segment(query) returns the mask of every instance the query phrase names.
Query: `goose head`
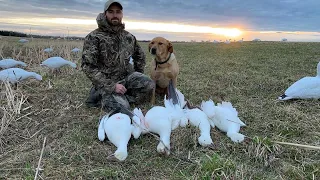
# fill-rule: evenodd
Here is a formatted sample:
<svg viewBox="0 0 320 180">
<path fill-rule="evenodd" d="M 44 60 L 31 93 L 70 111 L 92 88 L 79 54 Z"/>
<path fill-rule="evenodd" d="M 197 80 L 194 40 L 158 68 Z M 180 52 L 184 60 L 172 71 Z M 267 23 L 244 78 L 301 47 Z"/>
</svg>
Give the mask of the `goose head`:
<svg viewBox="0 0 320 180">
<path fill-rule="evenodd" d="M 38 74 L 33 72 L 32 75 L 35 79 L 40 80 L 42 80 L 42 76 Z"/>
<path fill-rule="evenodd" d="M 123 161 L 127 158 L 128 154 L 127 151 L 119 151 L 117 150 L 114 154 L 114 155 L 119 161 Z"/>
<path fill-rule="evenodd" d="M 141 134 L 143 130 L 142 130 L 140 126 L 141 124 L 141 120 L 138 116 L 134 115 L 132 118 L 133 123 L 133 127 L 132 134 L 133 135 L 135 139 L 139 138 L 139 137 Z"/>
<path fill-rule="evenodd" d="M 162 142 L 159 142 L 159 143 L 157 147 L 157 152 L 161 154 L 163 154 L 167 156 L 170 155 L 170 142 L 168 143 L 162 140 Z"/>
<path fill-rule="evenodd" d="M 124 151 L 116 150 L 114 154 L 112 154 L 106 158 L 111 161 L 118 161 L 116 160 L 120 161 L 124 161 L 127 157 L 128 155 L 127 151 Z"/>
<path fill-rule="evenodd" d="M 140 108 L 135 108 L 133 111 L 133 112 L 135 116 L 132 117 L 136 119 L 133 119 L 134 122 L 139 121 L 137 124 L 139 123 L 140 131 L 141 129 L 142 133 L 146 133 L 148 128 L 146 125 L 145 117 L 144 116 Z"/>
<path fill-rule="evenodd" d="M 22 62 L 21 62 L 18 64 L 24 67 L 28 66 L 27 65 L 26 63 Z"/>
<path fill-rule="evenodd" d="M 210 136 L 206 135 L 204 135 L 202 134 L 198 139 L 199 144 L 202 146 L 209 146 L 213 144 L 213 142 Z"/>
<path fill-rule="evenodd" d="M 72 62 L 68 62 L 69 65 L 73 68 L 77 68 L 77 65 L 76 64 Z"/>
</svg>

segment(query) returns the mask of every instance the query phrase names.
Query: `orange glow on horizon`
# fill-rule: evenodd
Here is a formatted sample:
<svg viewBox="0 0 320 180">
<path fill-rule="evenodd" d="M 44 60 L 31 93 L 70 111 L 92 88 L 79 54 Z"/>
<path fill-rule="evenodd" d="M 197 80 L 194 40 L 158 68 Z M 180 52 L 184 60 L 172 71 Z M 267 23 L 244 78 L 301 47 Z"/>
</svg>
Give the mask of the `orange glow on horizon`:
<svg viewBox="0 0 320 180">
<path fill-rule="evenodd" d="M 146 22 L 126 20 L 125 22 L 127 30 L 138 30 L 168 32 L 172 32 L 179 33 L 177 32 L 186 33 L 196 33 L 211 34 L 229 37 L 239 37 L 243 32 L 236 28 L 214 28 L 207 26 L 201 26 L 187 25 L 170 23 L 166 23 Z M 0 18 L 0 22 L 6 23 L 21 24 L 26 24 L 36 26 L 44 26 L 71 25 L 78 26 L 76 25 L 83 26 L 96 26 L 96 20 L 88 19 L 81 19 L 59 18 L 18 18 L 6 19 Z"/>
</svg>

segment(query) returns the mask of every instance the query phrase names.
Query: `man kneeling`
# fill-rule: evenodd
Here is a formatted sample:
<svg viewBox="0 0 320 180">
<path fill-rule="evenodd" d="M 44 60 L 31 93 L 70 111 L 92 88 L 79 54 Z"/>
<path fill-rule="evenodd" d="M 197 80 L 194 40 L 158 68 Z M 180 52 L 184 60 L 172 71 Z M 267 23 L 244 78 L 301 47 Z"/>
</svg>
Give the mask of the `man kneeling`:
<svg viewBox="0 0 320 180">
<path fill-rule="evenodd" d="M 97 18 L 98 28 L 87 35 L 84 42 L 81 67 L 86 75 L 92 82 L 93 86 L 91 89 L 89 97 L 86 102 L 87 106 L 94 107 L 102 106 L 105 111 L 117 110 L 119 112 L 126 113 L 126 109 L 129 109 L 130 103 L 139 104 L 150 101 L 150 98 L 154 87 L 155 87 L 154 83 L 150 78 L 143 74 L 145 63 L 145 55 L 136 38 L 130 33 L 125 30 L 125 26 L 122 22 L 123 13 L 121 4 L 116 1 L 110 0 L 106 2 L 104 9 L 104 13 L 100 13 Z"/>
</svg>

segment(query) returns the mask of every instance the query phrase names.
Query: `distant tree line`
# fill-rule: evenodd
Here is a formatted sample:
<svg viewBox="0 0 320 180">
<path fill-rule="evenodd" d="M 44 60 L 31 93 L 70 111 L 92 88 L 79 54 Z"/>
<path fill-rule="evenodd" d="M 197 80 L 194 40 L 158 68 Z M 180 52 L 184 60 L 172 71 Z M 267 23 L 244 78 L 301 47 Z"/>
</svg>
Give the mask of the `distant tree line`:
<svg viewBox="0 0 320 180">
<path fill-rule="evenodd" d="M 25 37 L 42 38 L 56 38 L 54 39 L 58 38 L 62 38 L 64 37 L 56 36 L 45 36 L 41 35 L 27 34 L 19 32 L 11 31 L 4 30 L 0 30 L 0 36 L 8 36 L 21 37 Z M 65 38 L 74 40 L 78 39 L 81 40 L 84 38 L 73 36 L 68 36 L 70 37 L 65 37 Z"/>
<path fill-rule="evenodd" d="M 8 36 L 23 37 L 27 37 L 27 34 L 19 32 L 10 31 L 0 30 L 0 35 L 3 36 Z"/>
</svg>

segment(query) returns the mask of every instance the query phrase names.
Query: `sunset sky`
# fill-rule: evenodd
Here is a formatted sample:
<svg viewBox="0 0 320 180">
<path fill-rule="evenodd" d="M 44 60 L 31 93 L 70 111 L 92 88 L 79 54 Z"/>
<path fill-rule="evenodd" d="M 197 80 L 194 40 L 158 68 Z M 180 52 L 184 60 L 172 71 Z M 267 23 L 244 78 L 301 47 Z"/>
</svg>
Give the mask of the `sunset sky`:
<svg viewBox="0 0 320 180">
<path fill-rule="evenodd" d="M 123 21 L 126 25 L 126 29 L 136 36 L 140 40 L 149 40 L 156 36 L 163 36 L 171 40 L 188 41 L 193 40 L 202 41 L 212 40 L 225 41 L 226 39 L 237 40 L 251 40 L 257 38 L 264 40 L 278 41 L 285 37 L 290 41 L 320 41 L 320 12 L 318 9 L 320 6 L 320 0 L 221 0 L 217 1 L 207 0 L 160 0 L 156 1 L 144 0 L 124 0 L 120 1 L 124 8 L 124 17 Z M 0 0 L 0 30 L 10 30 L 29 33 L 31 28 L 32 34 L 53 35 L 57 35 L 61 36 L 69 34 L 83 37 L 96 28 L 97 26 L 95 19 L 98 14 L 103 11 L 105 0 L 70 0 L 66 1 L 60 0 L 43 1 L 39 0 Z"/>
</svg>

